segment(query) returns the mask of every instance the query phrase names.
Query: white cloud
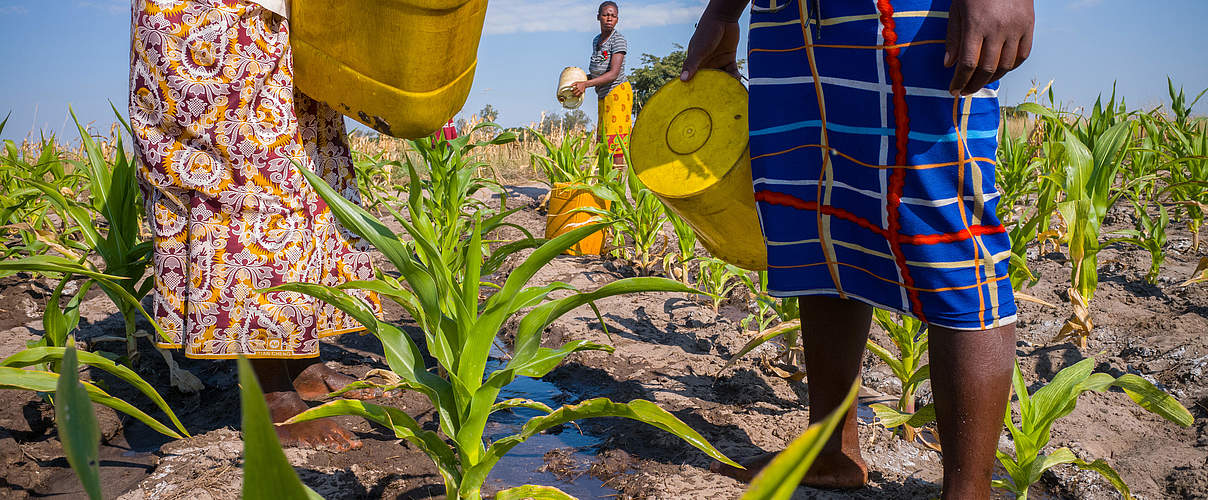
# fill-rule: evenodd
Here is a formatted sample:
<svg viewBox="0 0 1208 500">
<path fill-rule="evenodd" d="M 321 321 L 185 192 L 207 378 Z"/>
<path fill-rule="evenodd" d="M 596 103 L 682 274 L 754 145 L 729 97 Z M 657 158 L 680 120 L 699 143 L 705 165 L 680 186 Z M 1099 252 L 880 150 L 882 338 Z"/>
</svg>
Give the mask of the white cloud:
<svg viewBox="0 0 1208 500">
<path fill-rule="evenodd" d="M 493 0 L 489 3 L 484 29 L 485 34 L 505 34 L 531 32 L 593 32 L 599 29 L 595 16 L 599 2 L 592 0 Z M 623 30 L 697 22 L 707 2 L 703 0 L 657 0 L 643 3 L 620 1 L 620 19 L 618 29 Z"/>
<path fill-rule="evenodd" d="M 0 2 L 0 15 L 7 14 L 17 15 L 18 14 L 27 14 L 29 11 L 27 7 L 20 5 L 11 5 L 15 2 L 7 1 Z"/>
</svg>

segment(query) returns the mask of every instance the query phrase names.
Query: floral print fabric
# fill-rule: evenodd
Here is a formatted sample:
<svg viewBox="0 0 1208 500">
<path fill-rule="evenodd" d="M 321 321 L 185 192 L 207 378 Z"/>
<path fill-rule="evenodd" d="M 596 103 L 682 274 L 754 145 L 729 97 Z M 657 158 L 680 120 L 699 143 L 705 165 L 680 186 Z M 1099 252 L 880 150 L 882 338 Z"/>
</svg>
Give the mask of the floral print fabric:
<svg viewBox="0 0 1208 500">
<path fill-rule="evenodd" d="M 324 201 L 311 188 L 294 163 L 314 171 L 350 200 L 360 201 L 341 114 L 294 90 L 288 25 L 282 17 L 245 0 L 135 0 L 133 12 L 130 112 L 148 220 L 154 237 L 154 317 L 172 339 L 159 347 L 183 348 L 189 358 L 301 358 L 318 356 L 318 338 L 363 329 L 357 321 L 322 301 L 294 292 L 261 293 L 256 290 L 294 282 L 334 285 L 375 276 L 366 245 L 336 222 Z M 357 290 L 352 294 L 379 312 L 381 304 L 373 293 Z"/>
</svg>

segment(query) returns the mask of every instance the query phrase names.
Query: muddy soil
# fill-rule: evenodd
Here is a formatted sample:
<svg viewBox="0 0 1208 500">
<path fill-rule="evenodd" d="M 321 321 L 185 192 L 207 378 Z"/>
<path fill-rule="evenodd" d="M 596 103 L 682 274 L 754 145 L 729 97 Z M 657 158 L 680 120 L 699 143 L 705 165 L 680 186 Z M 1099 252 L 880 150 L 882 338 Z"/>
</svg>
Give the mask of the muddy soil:
<svg viewBox="0 0 1208 500">
<path fill-rule="evenodd" d="M 1030 260 L 1040 282 L 1024 292 L 1057 307 L 1020 301 L 1018 355 L 1027 382 L 1033 391 L 1064 367 L 1093 354 L 1102 372 L 1139 374 L 1174 394 L 1197 418 L 1192 428 L 1182 429 L 1142 410 L 1120 392 L 1083 395 L 1075 411 L 1054 425 L 1051 447 L 1069 446 L 1082 459 L 1106 458 L 1141 498 L 1208 498 L 1208 285 L 1180 287 L 1208 247 L 1192 253 L 1189 236 L 1180 226 L 1170 233 L 1171 248 L 1157 286 L 1144 282 L 1149 254 L 1132 247 L 1109 245 L 1101 255 L 1100 286 L 1092 304 L 1096 327 L 1086 349 L 1051 341 L 1069 312 L 1064 292 L 1070 267 L 1060 254 L 1036 255 Z M 554 405 L 596 397 L 653 400 L 694 427 L 723 452 L 739 460 L 784 447 L 808 422 L 807 383 L 778 378 L 770 368 L 778 346 L 765 345 L 720 374 L 723 364 L 750 338 L 738 326 L 747 313 L 743 298 L 737 295 L 715 310 L 682 294 L 648 293 L 599 301 L 608 333 L 589 307 L 573 311 L 548 329 L 543 341 L 550 346 L 577 338 L 615 345 L 615 353 L 579 352 L 542 380 L 510 387 L 516 395 L 532 392 Z M 170 388 L 166 365 L 157 352 L 144 344 L 138 371 L 165 396 L 194 437 L 173 442 L 133 420 L 98 406 L 104 439 L 100 462 L 106 499 L 238 498 L 241 476 L 238 392 L 234 362 L 175 359 L 207 384 L 200 394 L 184 394 Z M 620 419 L 597 419 L 552 430 L 510 454 L 488 482 L 489 490 L 530 482 L 555 485 L 582 498 L 738 498 L 744 485 L 708 471 L 710 458 L 658 429 Z M 328 498 L 429 498 L 443 495 L 440 479 L 427 457 L 386 429 L 350 416 L 344 421 L 365 444 L 361 449 L 340 454 L 320 450 L 286 449 L 287 455 L 307 484 Z M 843 492 L 798 488 L 797 498 L 932 498 L 940 494 L 941 454 L 916 443 L 908 443 L 880 427 L 866 405 L 895 399 L 901 385 L 874 356 L 866 356 L 859 431 L 872 482 L 863 491 Z M 0 498 L 84 498 L 63 456 L 54 432 L 52 407 L 34 393 L 0 390 Z M 0 355 L 8 356 L 41 334 L 40 311 L 51 288 L 30 276 L 0 280 Z M 634 273 L 625 262 L 562 256 L 541 271 L 532 283 L 562 281 L 587 289 Z M 332 367 L 358 377 L 384 365 L 376 338 L 352 334 L 324 340 L 321 358 Z M 1036 498 L 1118 498 L 1111 486 L 1096 474 L 1056 466 L 1032 492 Z M 91 344 L 93 339 L 122 333 L 121 319 L 104 296 L 94 296 L 85 301 L 78 342 L 89 348 L 120 350 L 121 345 Z M 511 220 L 540 235 L 545 223 L 537 204 L 545 188 L 529 185 L 514 187 L 509 204 L 526 206 Z M 427 427 L 436 429 L 431 405 L 416 394 L 391 394 L 377 402 L 402 408 Z M 157 418 L 163 415 L 124 384 L 97 371 L 85 374 Z M 385 316 L 420 337 L 401 309 L 388 306 Z M 1113 229 L 1131 226 L 1129 214 L 1119 211 L 1109 218 Z M 492 423 L 500 436 L 524 420 L 516 418 Z M 888 339 L 874 327 L 873 338 L 884 343 Z M 999 447 L 1010 452 L 1011 444 L 1004 435 Z M 499 276 L 520 262 L 513 257 Z M 920 405 L 931 397 L 924 386 Z"/>
</svg>

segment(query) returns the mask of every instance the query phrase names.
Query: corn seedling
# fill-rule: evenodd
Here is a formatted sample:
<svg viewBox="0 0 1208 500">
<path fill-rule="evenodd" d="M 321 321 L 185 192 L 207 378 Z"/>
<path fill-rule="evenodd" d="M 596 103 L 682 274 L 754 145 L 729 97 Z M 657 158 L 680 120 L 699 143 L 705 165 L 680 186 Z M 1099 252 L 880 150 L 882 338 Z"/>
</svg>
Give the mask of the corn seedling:
<svg viewBox="0 0 1208 500">
<path fill-rule="evenodd" d="M 668 210 L 666 214 L 673 227 L 677 244 L 675 253 L 669 252 L 663 257 L 663 270 L 669 276 L 690 285 L 689 267 L 692 261 L 696 259 L 695 249 L 697 244 L 697 237 L 693 229 L 679 216 Z"/>
<path fill-rule="evenodd" d="M 1146 250 L 1150 253 L 1151 263 L 1146 276 L 1146 281 L 1151 284 L 1156 284 L 1160 269 L 1165 259 L 1165 249 L 1167 242 L 1167 229 L 1169 222 L 1169 218 L 1166 208 L 1158 203 L 1159 216 L 1155 219 L 1149 215 L 1145 205 L 1136 200 L 1131 200 L 1134 206 L 1134 214 L 1136 218 L 1136 229 L 1120 230 L 1113 233 L 1123 235 L 1123 237 L 1111 239 L 1110 242 L 1120 242 L 1132 244 Z"/>
<path fill-rule="evenodd" d="M 901 425 L 904 438 L 912 442 L 918 437 L 918 428 L 930 422 L 934 417 L 934 408 L 929 405 L 921 409 L 916 409 L 915 393 L 922 383 L 929 380 L 929 365 L 921 362 L 928 349 L 928 334 L 922 323 L 913 317 L 898 314 L 898 321 L 895 321 L 891 312 L 880 309 L 874 309 L 874 320 L 887 334 L 899 353 L 895 355 L 892 351 L 870 339 L 866 343 L 867 348 L 889 366 L 893 374 L 901 382 L 902 392 L 895 409 L 881 404 L 871 405 L 882 425 L 891 430 Z"/>
<path fill-rule="evenodd" d="M 728 298 L 731 292 L 737 287 L 743 285 L 740 276 L 744 275 L 746 271 L 714 257 L 706 257 L 698 260 L 697 288 L 710 299 L 712 308 L 715 313 L 719 312 L 721 303 Z"/>
<path fill-rule="evenodd" d="M 631 168 L 615 169 L 610 167 L 601 171 L 597 182 L 589 188 L 594 195 L 610 202 L 608 210 L 591 207 L 583 207 L 575 210 L 601 216 L 610 223 L 614 233 L 613 244 L 620 256 L 632 262 L 641 276 L 649 275 L 659 259 L 661 251 L 657 248 L 664 225 L 668 220 L 667 210 L 661 201 L 640 181 Z M 611 157 L 602 145 L 599 151 L 599 162 L 602 166 L 606 161 L 610 163 Z M 628 146 L 623 144 L 622 148 L 627 164 L 631 164 Z M 662 239 L 664 250 L 669 244 L 665 235 Z"/>
<path fill-rule="evenodd" d="M 569 355 L 582 350 L 613 350 L 610 346 L 579 339 L 553 349 L 541 347 L 541 332 L 556 319 L 578 307 L 609 296 L 646 291 L 694 292 L 691 288 L 669 279 L 645 277 L 622 279 L 590 292 L 580 292 L 566 283 L 526 286 L 540 269 L 580 239 L 602 228 L 603 224 L 585 225 L 544 243 L 507 275 L 499 290 L 483 299 L 481 276 L 495 272 L 503 257 L 515 250 L 505 245 L 489 255 L 483 253 L 481 226 L 477 219 L 465 242 L 447 249 L 437 245 L 436 225 L 422 203 L 421 189 L 413 189 L 407 202 L 409 220 L 398 220 L 410 239 L 405 241 L 360 207 L 342 197 L 312 172 L 301 169 L 312 185 L 328 203 L 339 222 L 380 250 L 402 276 L 400 280 L 381 273 L 375 280 L 347 283 L 339 287 L 300 283 L 284 285 L 272 289 L 304 293 L 325 300 L 353 316 L 381 340 L 388 365 L 400 382 L 385 389 L 410 389 L 426 395 L 436 409 L 440 429 L 449 441 L 425 428 L 401 410 L 355 400 L 337 400 L 309 410 L 291 419 L 291 423 L 338 415 L 359 415 L 392 429 L 396 435 L 421 449 L 433 460 L 444 480 L 447 498 L 479 499 L 487 474 L 509 450 L 537 433 L 578 419 L 609 416 L 636 419 L 673 433 L 717 460 L 733 463 L 681 420 L 644 399 L 619 404 L 602 397 L 555 409 L 541 403 L 524 399 L 498 400 L 500 390 L 518 377 L 542 377 Z M 372 289 L 402 306 L 422 329 L 427 350 L 439 366 L 438 374 L 426 367 L 419 347 L 398 327 L 378 320 L 366 306 L 343 291 L 355 288 Z M 519 433 L 488 443 L 483 442 L 488 418 L 494 412 L 521 407 L 537 410 L 542 414 L 529 420 Z M 522 310 L 529 310 L 519 321 L 511 359 L 501 368 L 487 372 L 491 347 L 503 325 Z M 441 262 L 464 261 L 464 270 L 459 277 Z M 550 299 L 550 293 L 561 290 L 573 292 L 559 299 Z"/>
<path fill-rule="evenodd" d="M 1099 459 L 1088 462 L 1076 456 L 1069 448 L 1061 447 L 1047 454 L 1041 452 L 1049 446 L 1051 428 L 1057 420 L 1069 414 L 1074 410 L 1079 396 L 1086 391 L 1104 392 L 1112 388 L 1119 388 L 1141 407 L 1186 428 L 1192 424 L 1192 415 L 1172 397 L 1138 375 L 1126 374 L 1117 378 L 1105 373 L 1092 373 L 1095 363 L 1094 358 L 1088 358 L 1063 369 L 1049 383 L 1030 394 L 1018 364 L 1014 368 L 1013 387 L 1018 405 L 1019 424 L 1017 426 L 1009 406 L 1004 416 L 1004 422 L 1010 433 L 1014 447 L 1014 456 L 1000 450 L 995 453 L 1008 475 L 1007 479 L 994 479 L 991 486 L 1009 491 L 1021 500 L 1026 500 L 1029 487 L 1040 479 L 1045 471 L 1057 465 L 1070 464 L 1082 469 L 1094 471 L 1102 475 L 1126 498 L 1132 498 L 1128 486 L 1105 460 Z"/>
</svg>

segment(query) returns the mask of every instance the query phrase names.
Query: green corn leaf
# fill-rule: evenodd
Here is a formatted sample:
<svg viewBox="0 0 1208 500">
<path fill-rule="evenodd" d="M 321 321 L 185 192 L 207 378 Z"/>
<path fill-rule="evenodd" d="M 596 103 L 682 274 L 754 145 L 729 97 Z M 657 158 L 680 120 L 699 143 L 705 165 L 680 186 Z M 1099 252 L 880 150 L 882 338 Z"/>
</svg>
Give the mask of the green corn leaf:
<svg viewBox="0 0 1208 500">
<path fill-rule="evenodd" d="M 882 404 L 873 404 L 869 407 L 873 409 L 876 416 L 884 428 L 891 429 L 903 425 L 908 425 L 915 428 L 919 428 L 931 423 L 935 420 L 935 409 L 933 404 L 926 405 L 912 413 L 906 413 Z"/>
<path fill-rule="evenodd" d="M 8 260 L 0 261 L 0 275 L 9 272 L 18 272 L 76 274 L 86 276 L 93 279 L 120 307 L 125 306 L 137 310 L 147 319 L 163 340 L 170 340 L 167 335 L 158 324 L 142 307 L 139 301 L 113 280 L 123 280 L 123 277 L 100 273 L 69 259 L 51 255 L 37 255 L 14 260 Z"/>
<path fill-rule="evenodd" d="M 822 421 L 808 427 L 803 434 L 791 442 L 788 447 L 774 458 L 754 479 L 742 497 L 743 500 L 786 500 L 790 499 L 823 447 L 855 401 L 860 385 L 858 379 L 850 389 L 844 401 Z"/>
<path fill-rule="evenodd" d="M 1032 403 L 1036 409 L 1035 417 L 1033 421 L 1044 427 L 1050 426 L 1055 420 L 1061 416 L 1071 398 L 1077 399 L 1077 394 L 1073 394 L 1075 387 L 1088 378 L 1095 366 L 1095 361 L 1093 357 L 1089 357 L 1059 371 L 1053 380 L 1033 393 L 1031 397 Z M 1025 423 L 1029 420 L 1025 419 Z"/>
<path fill-rule="evenodd" d="M 1133 374 L 1124 374 L 1115 380 L 1112 385 L 1119 387 L 1134 401 L 1143 408 L 1183 427 L 1190 427 L 1194 421 L 1190 412 L 1175 399 L 1143 378 Z"/>
<path fill-rule="evenodd" d="M 182 435 L 188 438 L 189 434 L 170 407 L 155 389 L 135 372 L 104 357 L 94 353 L 85 351 L 77 351 L 76 355 L 81 363 L 103 370 L 129 383 L 153 401 L 169 418 Z M 70 345 L 66 347 L 37 347 L 26 349 L 0 361 L 0 367 L 12 367 L 21 368 L 64 359 L 68 350 L 76 351 Z"/>
<path fill-rule="evenodd" d="M 552 408 L 545 404 L 537 401 L 521 398 L 513 398 L 507 400 L 501 401 L 491 406 L 490 412 L 492 413 L 508 409 L 521 408 L 526 408 L 541 411 L 548 414 L 553 412 Z"/>
<path fill-rule="evenodd" d="M 576 498 L 552 486 L 526 485 L 507 489 L 499 492 L 494 496 L 494 500 L 577 500 Z"/>
<path fill-rule="evenodd" d="M 0 367 L 0 389 L 14 389 L 50 393 L 56 392 L 59 375 L 51 372 L 24 369 L 12 367 Z M 84 382 L 80 382 L 84 387 L 92 401 L 104 405 L 131 416 L 147 425 L 154 430 L 175 439 L 184 439 L 181 435 L 146 414 L 123 400 L 112 396 L 94 385 Z"/>
<path fill-rule="evenodd" d="M 1045 455 L 1040 455 L 1030 466 L 1026 473 L 1026 484 L 1029 486 L 1040 480 L 1042 473 L 1055 466 L 1075 462 L 1077 458 L 1072 451 L 1065 447 L 1054 450 L 1051 454 Z"/>
<path fill-rule="evenodd" d="M 1097 459 L 1092 462 L 1086 462 L 1080 459 L 1075 459 L 1072 463 L 1081 469 L 1097 472 L 1111 483 L 1116 490 L 1123 495 L 1126 500 L 1131 500 L 1134 498 L 1131 494 L 1130 489 L 1117 472 L 1107 462 L 1102 459 Z"/>
<path fill-rule="evenodd" d="M 717 377 L 726 370 L 736 364 L 738 360 L 759 346 L 777 337 L 797 331 L 801 331 L 801 326 L 799 318 L 793 320 L 787 321 L 765 331 L 751 340 L 746 344 L 734 355 L 725 364 L 714 376 Z"/>
<path fill-rule="evenodd" d="M 455 484 L 461 480 L 457 467 L 457 460 L 452 450 L 437 433 L 426 430 L 408 414 L 396 408 L 377 405 L 357 400 L 344 399 L 326 403 L 303 412 L 287 420 L 287 424 L 305 422 L 327 417 L 348 415 L 361 417 L 391 429 L 396 436 L 413 444 L 434 460 L 447 484 Z"/>
<path fill-rule="evenodd" d="M 83 485 L 90 499 L 100 500 L 102 496 L 99 472 L 99 456 L 100 432 L 95 414 L 88 393 L 78 379 L 78 367 L 75 347 L 68 347 L 63 358 L 63 376 L 59 377 L 56 386 L 55 417 L 59 438 L 69 464 Z M 68 338 L 73 344 L 75 338 Z"/>
<path fill-rule="evenodd" d="M 643 422 L 652 425 L 675 435 L 718 461 L 735 466 L 739 465 L 714 448 L 705 438 L 676 417 L 649 401 L 639 399 L 626 403 L 617 403 L 605 398 L 595 398 L 573 405 L 564 406 L 547 415 L 535 417 L 526 422 L 520 433 L 500 439 L 491 444 L 482 460 L 468 469 L 464 476 L 464 483 L 481 486 L 491 468 L 512 448 L 544 430 L 576 420 L 599 417 L 623 417 Z"/>
<path fill-rule="evenodd" d="M 248 360 L 240 356 L 238 362 L 241 391 L 242 429 L 244 444 L 242 498 L 248 500 L 306 499 L 323 499 L 319 495 L 303 484 L 282 450 L 258 381 Z"/>
<path fill-rule="evenodd" d="M 535 355 L 540 344 L 540 332 L 563 315 L 583 305 L 612 296 L 642 292 L 667 292 L 700 293 L 694 289 L 674 280 L 652 277 L 635 277 L 618 280 L 603 286 L 591 292 L 584 292 L 544 303 L 536 307 L 522 318 L 515 337 L 513 359 L 510 364 L 524 362 L 531 356 Z M 514 307 L 523 305 L 517 302 Z"/>
</svg>

